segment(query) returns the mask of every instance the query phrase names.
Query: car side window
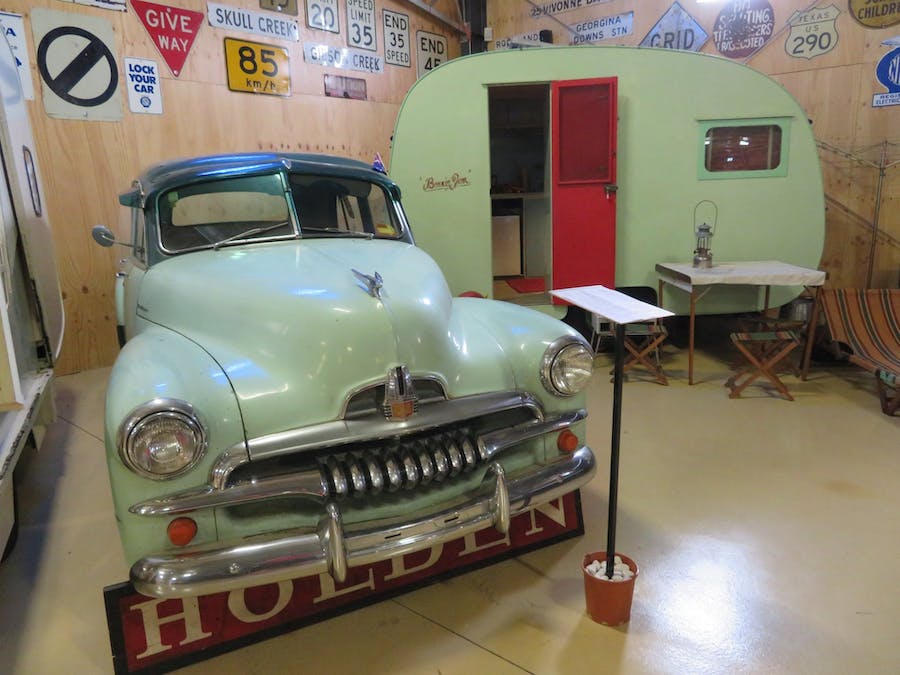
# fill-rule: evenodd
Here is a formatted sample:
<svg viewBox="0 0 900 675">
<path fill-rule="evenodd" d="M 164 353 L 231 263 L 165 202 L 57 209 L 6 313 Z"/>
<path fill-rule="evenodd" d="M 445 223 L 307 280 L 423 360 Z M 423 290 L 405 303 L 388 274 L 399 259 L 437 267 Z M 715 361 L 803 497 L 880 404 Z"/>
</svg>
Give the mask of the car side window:
<svg viewBox="0 0 900 675">
<path fill-rule="evenodd" d="M 297 174 L 291 174 L 290 181 L 292 195 L 304 237 L 344 234 L 365 234 L 380 238 L 397 238 L 403 233 L 391 198 L 380 185 L 365 180 Z"/>
</svg>

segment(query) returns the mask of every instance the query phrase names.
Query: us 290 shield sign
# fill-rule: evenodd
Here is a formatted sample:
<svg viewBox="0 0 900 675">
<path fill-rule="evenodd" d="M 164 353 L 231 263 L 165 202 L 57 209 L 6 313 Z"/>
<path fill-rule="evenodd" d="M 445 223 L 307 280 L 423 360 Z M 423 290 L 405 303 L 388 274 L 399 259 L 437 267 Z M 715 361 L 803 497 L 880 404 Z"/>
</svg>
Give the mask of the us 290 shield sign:
<svg viewBox="0 0 900 675">
<path fill-rule="evenodd" d="M 229 90 L 281 96 L 291 96 L 291 90 L 289 56 L 287 49 L 278 46 L 226 38 L 224 39 Z"/>
</svg>

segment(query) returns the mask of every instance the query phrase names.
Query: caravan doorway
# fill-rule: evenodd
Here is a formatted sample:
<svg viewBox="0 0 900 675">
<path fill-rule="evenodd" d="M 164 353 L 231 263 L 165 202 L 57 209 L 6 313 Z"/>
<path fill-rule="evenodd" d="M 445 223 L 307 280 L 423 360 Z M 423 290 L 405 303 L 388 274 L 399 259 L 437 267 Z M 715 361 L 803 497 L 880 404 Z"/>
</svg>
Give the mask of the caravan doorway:
<svg viewBox="0 0 900 675">
<path fill-rule="evenodd" d="M 549 289 L 595 284 L 614 286 L 615 256 L 616 168 L 616 78 L 489 86 L 493 297 L 527 305 L 545 305 L 550 303 Z"/>
</svg>

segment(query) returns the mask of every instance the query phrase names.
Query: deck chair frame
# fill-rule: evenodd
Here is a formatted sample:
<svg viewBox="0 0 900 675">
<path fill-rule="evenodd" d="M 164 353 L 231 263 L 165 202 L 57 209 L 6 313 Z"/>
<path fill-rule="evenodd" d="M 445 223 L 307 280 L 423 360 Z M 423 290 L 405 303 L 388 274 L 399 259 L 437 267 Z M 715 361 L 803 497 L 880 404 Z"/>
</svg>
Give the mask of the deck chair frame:
<svg viewBox="0 0 900 675">
<path fill-rule="evenodd" d="M 820 300 L 832 340 L 838 344 L 848 361 L 872 373 L 876 379 L 876 386 L 883 413 L 893 415 L 900 407 L 900 325 L 900 289 L 822 289 Z"/>
</svg>

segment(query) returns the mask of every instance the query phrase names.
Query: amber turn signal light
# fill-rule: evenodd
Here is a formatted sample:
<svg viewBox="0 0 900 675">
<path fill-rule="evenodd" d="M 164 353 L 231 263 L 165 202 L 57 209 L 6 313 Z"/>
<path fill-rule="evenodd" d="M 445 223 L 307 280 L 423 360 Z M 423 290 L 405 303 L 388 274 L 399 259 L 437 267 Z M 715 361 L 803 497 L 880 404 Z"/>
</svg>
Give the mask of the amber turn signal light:
<svg viewBox="0 0 900 675">
<path fill-rule="evenodd" d="M 580 442 L 577 436 L 570 429 L 564 429 L 559 435 L 557 441 L 558 449 L 562 452 L 570 453 L 575 451 L 578 447 Z"/>
<path fill-rule="evenodd" d="M 170 522 L 167 529 L 167 533 L 171 543 L 177 546 L 185 546 L 192 541 L 197 532 L 197 523 L 190 518 L 181 517 L 175 519 Z"/>
</svg>

